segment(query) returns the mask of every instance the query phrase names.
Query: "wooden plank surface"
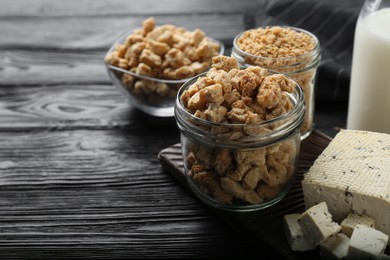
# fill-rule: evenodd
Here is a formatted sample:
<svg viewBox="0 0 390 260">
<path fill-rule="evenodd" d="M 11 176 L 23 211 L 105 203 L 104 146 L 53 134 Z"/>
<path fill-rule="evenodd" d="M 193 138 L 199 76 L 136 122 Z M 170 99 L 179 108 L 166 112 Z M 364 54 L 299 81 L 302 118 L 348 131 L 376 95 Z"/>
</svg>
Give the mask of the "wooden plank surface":
<svg viewBox="0 0 390 260">
<path fill-rule="evenodd" d="M 103 63 L 104 54 L 117 37 L 140 24 L 143 19 L 153 15 L 159 24 L 171 23 L 192 29 L 199 27 L 211 36 L 226 43 L 228 52 L 234 36 L 249 26 L 248 14 L 257 4 L 249 0 L 209 0 L 189 1 L 167 0 L 162 1 L 148 0 L 75 0 L 63 1 L 41 0 L 0 0 L 0 225 L 0 259 L 88 259 L 230 257 L 250 259 L 264 254 L 275 258 L 276 253 L 266 245 L 259 245 L 251 236 L 245 237 L 242 233 L 229 226 L 184 189 L 174 178 L 163 169 L 157 156 L 161 150 L 181 141 L 174 118 L 158 118 L 146 115 L 132 108 L 110 82 Z M 334 125 L 327 107 L 322 112 L 318 125 L 320 129 L 328 130 Z"/>
<path fill-rule="evenodd" d="M 112 85 L 103 62 L 106 51 L 85 51 L 81 52 L 71 51 L 47 50 L 10 50 L 0 51 L 0 86 L 8 86 L 21 85 L 25 86 L 34 85 L 51 85 L 60 84 L 64 85 L 79 84 L 103 84 Z"/>
<path fill-rule="evenodd" d="M 160 126 L 174 131 L 176 129 L 174 118 L 158 118 L 146 115 L 137 110 L 133 109 L 127 101 L 115 87 L 111 85 L 85 85 L 77 83 L 79 79 L 76 75 L 75 78 L 69 78 L 77 82 L 66 85 L 51 85 L 47 83 L 44 85 L 20 85 L 0 86 L 0 131 L 8 131 L 14 129 L 26 130 L 37 129 L 56 129 L 60 130 L 69 129 L 90 129 L 95 128 L 99 129 L 128 128 L 156 127 Z M 347 107 L 345 105 L 334 105 L 331 107 L 324 105 L 316 107 L 315 120 L 315 127 L 330 136 L 334 136 L 345 124 Z M 328 115 L 333 113 L 343 115 L 344 116 L 332 117 Z M 52 78 L 48 79 L 50 83 Z M 142 124 L 136 123 L 142 121 Z"/>
<path fill-rule="evenodd" d="M 1 24 L 0 31 L 0 48 L 7 49 L 21 48 L 26 49 L 32 49 L 77 50 L 107 50 L 121 35 L 140 27 L 141 23 L 146 17 L 124 16 L 85 16 L 37 17 L 18 17 L 14 19 L 10 19 L 6 18 L 0 19 Z M 166 16 L 154 15 L 157 24 L 163 24 L 170 23 L 175 25 L 184 27 L 188 30 L 192 30 L 200 28 L 209 36 L 227 43 L 230 43 L 234 36 L 244 29 L 244 17 L 242 13 L 222 14 L 213 14 L 195 15 L 184 15 Z"/>
<path fill-rule="evenodd" d="M 98 15 L 105 16 L 109 15 L 142 16 L 157 14 L 171 15 L 180 14 L 188 14 L 193 15 L 209 13 L 243 13 L 249 8 L 253 7 L 254 3 L 252 0 L 199 0 L 195 1 L 185 0 L 181 1 L 173 0 L 145 0 L 141 1 L 131 0 L 126 1 L 120 0 L 110 0 L 109 2 L 105 0 L 68 0 L 60 3 L 56 3 L 51 0 L 13 0 L 12 2 L 5 0 L 0 0 L 1 7 L 0 12 L 0 17 L 7 17 L 30 16 L 34 17 L 49 16 L 94 16 Z"/>
<path fill-rule="evenodd" d="M 86 85 L 74 84 L 76 85 L 60 86 L 45 85 L 41 86 L 34 85 L 32 86 L 10 86 L 0 88 L 0 100 L 2 103 L 2 108 L 0 111 L 0 129 L 25 128 L 29 129 L 36 128 L 56 128 L 60 129 L 69 128 L 79 128 L 104 127 L 108 128 L 121 127 L 129 125 L 129 119 L 137 120 L 141 115 L 132 109 L 124 96 L 112 85 Z M 159 124 L 162 120 L 149 117 L 144 117 Z M 144 126 L 135 124 L 131 127 L 142 127 Z M 172 117 L 171 123 L 175 120 Z M 147 124 L 146 119 L 143 124 Z"/>
<path fill-rule="evenodd" d="M 5 259 L 50 256 L 50 259 L 62 258 L 96 257 L 109 259 L 113 257 L 167 256 L 174 255 L 184 257 L 192 256 L 221 255 L 226 253 L 225 245 L 230 243 L 232 249 L 236 242 L 240 248 L 247 248 L 248 254 L 253 253 L 244 242 L 235 241 L 233 232 L 220 222 L 190 196 L 166 174 L 162 170 L 157 157 L 158 151 L 167 145 L 178 141 L 178 136 L 172 127 L 165 128 L 171 134 L 164 134 L 165 138 L 161 139 L 161 129 L 154 127 L 146 128 L 139 125 L 138 129 L 104 130 L 18 131 L 8 132 L 2 131 L 0 137 L 0 234 L 0 258 Z M 210 245 L 215 252 L 209 252 Z M 146 139 L 141 139 L 140 131 Z M 236 254 L 233 249 L 230 253 Z"/>
<path fill-rule="evenodd" d="M 229 228 L 193 198 L 168 175 L 162 169 L 156 155 L 160 150 L 179 141 L 179 134 L 173 118 L 157 118 L 146 115 L 130 107 L 126 100 L 111 84 L 103 63 L 104 54 L 117 37 L 139 25 L 143 19 L 153 15 L 159 23 L 172 23 L 190 28 L 200 27 L 207 33 L 218 39 L 229 43 L 236 33 L 244 29 L 244 10 L 251 1 L 134 1 L 122 0 L 106 1 L 94 0 L 68 1 L 24 0 L 6 1 L 0 0 L 0 19 L 0 158 L 0 259 L 85 259 L 154 258 L 224 256 L 250 256 L 256 254 L 252 243 L 243 239 L 237 240 L 237 234 Z"/>
</svg>

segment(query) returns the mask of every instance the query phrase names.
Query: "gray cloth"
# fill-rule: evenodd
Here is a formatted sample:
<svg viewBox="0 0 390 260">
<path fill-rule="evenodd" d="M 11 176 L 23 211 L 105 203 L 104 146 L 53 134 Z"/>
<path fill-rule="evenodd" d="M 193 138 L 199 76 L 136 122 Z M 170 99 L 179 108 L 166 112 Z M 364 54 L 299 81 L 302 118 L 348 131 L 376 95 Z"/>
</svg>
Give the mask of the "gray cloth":
<svg viewBox="0 0 390 260">
<path fill-rule="evenodd" d="M 301 28 L 309 31 L 316 35 L 320 42 L 322 58 L 317 74 L 316 103 L 347 102 L 348 100 L 350 76 L 354 35 L 357 18 L 364 1 L 360 0 L 271 0 L 258 0 L 255 7 L 249 11 L 245 21 L 249 28 L 271 25 L 286 25 Z"/>
</svg>

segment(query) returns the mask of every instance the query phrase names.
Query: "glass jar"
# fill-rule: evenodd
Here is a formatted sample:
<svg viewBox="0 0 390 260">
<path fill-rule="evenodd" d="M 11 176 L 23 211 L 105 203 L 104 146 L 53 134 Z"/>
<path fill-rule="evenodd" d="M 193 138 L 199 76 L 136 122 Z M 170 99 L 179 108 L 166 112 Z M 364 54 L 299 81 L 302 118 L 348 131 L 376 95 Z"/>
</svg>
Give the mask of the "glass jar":
<svg viewBox="0 0 390 260">
<path fill-rule="evenodd" d="M 295 178 L 297 167 L 297 162 L 300 146 L 300 127 L 303 121 L 305 111 L 304 96 L 302 89 L 298 85 L 289 96 L 293 104 L 293 109 L 281 116 L 258 124 L 238 124 L 216 123 L 199 118 L 187 111 L 180 98 L 183 92 L 206 73 L 187 81 L 179 90 L 175 107 L 175 118 L 181 134 L 181 145 L 185 172 L 189 185 L 195 194 L 206 204 L 220 209 L 234 211 L 251 211 L 263 209 L 276 203 L 284 197 L 292 185 Z"/>
<path fill-rule="evenodd" d="M 239 39 L 247 32 L 252 30 L 245 31 L 237 35 L 234 39 L 232 53 L 232 57 L 235 57 L 241 66 L 255 65 L 280 72 L 287 75 L 296 81 L 302 88 L 304 92 L 306 109 L 305 118 L 300 130 L 302 140 L 309 136 L 314 126 L 314 115 L 315 93 L 316 72 L 321 60 L 320 46 L 319 41 L 315 35 L 305 30 L 298 28 L 286 26 L 279 26 L 282 28 L 294 30 L 295 32 L 302 33 L 309 36 L 315 43 L 313 49 L 302 54 L 294 56 L 279 56 L 278 58 L 257 55 L 253 54 L 263 50 L 255 49 L 246 52 L 239 47 Z M 271 51 L 267 50 L 265 51 L 269 53 Z"/>
<path fill-rule="evenodd" d="M 388 116 L 390 112 L 390 75 L 389 71 L 390 63 L 390 0 L 366 0 L 361 10 L 356 26 L 352 62 L 351 78 L 349 96 L 349 103 L 347 121 L 347 129 L 364 130 L 390 134 L 390 121 Z M 384 119 L 382 115 L 387 115 Z"/>
</svg>

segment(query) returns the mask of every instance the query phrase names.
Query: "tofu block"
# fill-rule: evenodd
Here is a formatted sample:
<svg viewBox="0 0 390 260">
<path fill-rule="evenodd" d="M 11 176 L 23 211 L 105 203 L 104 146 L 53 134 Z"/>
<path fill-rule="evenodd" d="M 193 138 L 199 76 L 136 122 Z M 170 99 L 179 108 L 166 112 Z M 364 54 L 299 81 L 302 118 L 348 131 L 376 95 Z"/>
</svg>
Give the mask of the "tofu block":
<svg viewBox="0 0 390 260">
<path fill-rule="evenodd" d="M 346 259 L 347 256 L 350 239 L 349 237 L 342 233 L 338 233 L 338 234 L 330 236 L 329 238 L 320 243 L 320 258 L 323 259 Z"/>
<path fill-rule="evenodd" d="M 284 224 L 285 232 L 288 243 L 293 251 L 303 251 L 314 250 L 316 247 L 312 242 L 308 240 L 306 236 L 303 233 L 298 223 L 298 219 L 300 216 L 300 214 L 289 214 L 284 216 Z"/>
<path fill-rule="evenodd" d="M 326 202 L 322 202 L 316 205 L 315 205 L 308 209 L 299 217 L 298 222 L 301 228 L 303 233 L 314 245 L 318 245 L 320 242 L 337 233 L 341 231 L 341 226 L 337 223 L 332 220 L 332 215 L 329 213 Z"/>
<path fill-rule="evenodd" d="M 350 243 L 348 248 L 348 252 L 347 259 L 378 259 L 383 255 L 387 245 L 389 238 L 387 235 L 382 232 L 370 227 L 364 225 L 358 224 L 355 228 L 350 239 Z"/>
<path fill-rule="evenodd" d="M 372 218 L 368 216 L 354 213 L 350 213 L 340 224 L 342 228 L 342 232 L 349 237 L 351 237 L 353 230 L 357 224 L 361 224 L 366 226 L 375 228 L 375 220 Z"/>
<path fill-rule="evenodd" d="M 306 209 L 323 201 L 325 201 L 332 216 L 335 221 L 340 223 L 351 212 L 368 215 L 375 220 L 375 228 L 390 236 L 390 135 L 388 134 L 367 131 L 349 130 L 341 130 L 330 143 L 326 149 L 321 153 L 309 170 L 305 174 L 302 183 L 305 205 Z"/>
</svg>

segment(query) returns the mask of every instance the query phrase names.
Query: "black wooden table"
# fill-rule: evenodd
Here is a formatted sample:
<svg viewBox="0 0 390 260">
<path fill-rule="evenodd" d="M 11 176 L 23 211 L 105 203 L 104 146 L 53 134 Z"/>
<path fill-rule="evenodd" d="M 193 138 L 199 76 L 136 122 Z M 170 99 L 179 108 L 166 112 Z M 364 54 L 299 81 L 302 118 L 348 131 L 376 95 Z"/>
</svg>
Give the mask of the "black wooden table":
<svg viewBox="0 0 390 260">
<path fill-rule="evenodd" d="M 190 29 L 201 28 L 209 35 L 225 43 L 229 55 L 233 37 L 250 26 L 253 21 L 249 15 L 253 1 L 215 0 L 186 1 L 74 0 L 61 1 L 43 0 L 0 0 L 0 259 L 16 259 L 131 258 L 242 257 L 277 255 L 277 252 L 242 236 L 223 222 L 163 169 L 157 157 L 161 150 L 179 142 L 179 135 L 174 118 L 154 118 L 132 108 L 118 90 L 112 86 L 103 63 L 103 56 L 114 40 L 149 16 L 154 16 L 158 23 L 175 23 Z M 317 104 L 315 115 L 316 129 L 332 137 L 345 126 L 346 103 L 334 104 Z"/>
</svg>

